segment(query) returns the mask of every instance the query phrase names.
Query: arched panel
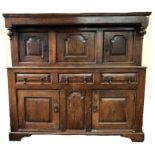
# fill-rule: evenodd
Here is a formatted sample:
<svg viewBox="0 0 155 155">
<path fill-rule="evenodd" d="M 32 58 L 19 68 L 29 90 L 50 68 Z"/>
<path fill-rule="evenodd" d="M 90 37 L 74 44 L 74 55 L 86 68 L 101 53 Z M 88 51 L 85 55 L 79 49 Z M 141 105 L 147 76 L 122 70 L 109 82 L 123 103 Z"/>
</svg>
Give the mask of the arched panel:
<svg viewBox="0 0 155 155">
<path fill-rule="evenodd" d="M 85 103 L 85 99 L 83 95 L 81 93 L 77 92 L 72 92 L 67 98 L 67 129 L 81 129 L 81 130 L 85 128 Z"/>
<path fill-rule="evenodd" d="M 20 33 L 19 38 L 19 51 L 20 49 L 19 58 L 20 59 L 19 61 L 23 63 L 25 62 L 34 63 L 40 63 L 38 64 L 47 63 L 49 62 L 49 51 L 48 34 L 46 33 L 34 33 L 29 32 L 25 33 Z"/>
<path fill-rule="evenodd" d="M 44 43 L 42 39 L 41 41 L 41 38 L 34 36 L 30 36 L 32 37 L 28 37 L 26 40 L 26 55 L 29 56 L 34 56 L 32 55 L 37 56 L 42 56 L 43 52 L 42 49 L 43 51 L 43 47 Z"/>
<path fill-rule="evenodd" d="M 77 63 L 81 64 L 91 62 L 95 62 L 95 55 L 96 33 L 94 32 L 83 32 L 78 31 L 70 32 L 72 31 L 68 31 L 64 32 L 58 32 L 56 36 L 56 60 L 59 64 L 59 62 L 64 63 Z"/>
<path fill-rule="evenodd" d="M 82 55 L 83 57 L 83 55 L 87 55 L 86 47 L 87 43 L 86 37 L 85 39 L 84 36 L 80 34 L 71 34 L 73 35 L 69 35 L 65 40 L 65 56 L 75 56 L 79 55 L 78 56 Z"/>
<path fill-rule="evenodd" d="M 127 46 L 126 42 L 126 38 L 122 35 L 117 35 L 113 36 L 113 37 L 110 41 L 110 45 L 111 51 L 110 49 L 111 55 L 126 55 Z"/>
<path fill-rule="evenodd" d="M 124 32 L 118 31 L 111 31 L 109 32 L 105 32 L 104 35 L 104 62 L 118 62 L 116 63 L 121 62 L 121 63 L 124 62 L 133 63 L 133 32 L 131 31 L 122 31 Z"/>
</svg>

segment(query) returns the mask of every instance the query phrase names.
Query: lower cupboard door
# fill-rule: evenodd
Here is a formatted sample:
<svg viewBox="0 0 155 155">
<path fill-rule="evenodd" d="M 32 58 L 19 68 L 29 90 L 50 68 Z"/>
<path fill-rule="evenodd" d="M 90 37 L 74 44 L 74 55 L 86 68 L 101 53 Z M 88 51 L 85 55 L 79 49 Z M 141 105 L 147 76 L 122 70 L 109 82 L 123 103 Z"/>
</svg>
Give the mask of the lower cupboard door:
<svg viewBox="0 0 155 155">
<path fill-rule="evenodd" d="M 66 111 L 65 109 L 66 113 L 66 129 L 69 130 L 85 130 L 85 113 L 86 99 L 86 95 L 85 91 L 78 90 L 75 90 L 71 91 L 66 91 L 65 93 L 65 97 L 64 99 L 66 106 L 65 105 Z"/>
<path fill-rule="evenodd" d="M 55 90 L 18 90 L 18 110 L 19 128 L 25 130 L 37 131 L 38 130 L 47 130 L 58 129 L 59 127 L 59 92 Z"/>
<path fill-rule="evenodd" d="M 92 128 L 95 130 L 108 130 L 131 129 L 133 128 L 134 120 L 135 99 L 135 91 L 131 90 L 96 90 L 98 91 L 93 91 L 93 95 L 92 112 Z"/>
</svg>

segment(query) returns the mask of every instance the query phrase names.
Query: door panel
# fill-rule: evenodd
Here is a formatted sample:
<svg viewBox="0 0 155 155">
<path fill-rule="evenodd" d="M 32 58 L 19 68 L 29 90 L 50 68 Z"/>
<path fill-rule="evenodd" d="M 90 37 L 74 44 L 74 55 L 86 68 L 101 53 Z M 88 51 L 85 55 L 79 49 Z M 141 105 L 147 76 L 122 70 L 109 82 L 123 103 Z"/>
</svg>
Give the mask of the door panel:
<svg viewBox="0 0 155 155">
<path fill-rule="evenodd" d="M 92 108 L 93 112 L 92 117 L 93 129 L 131 129 L 133 126 L 134 113 L 135 103 L 135 91 L 127 90 L 103 90 L 99 91 L 99 90 L 93 92 L 93 103 Z"/>
<path fill-rule="evenodd" d="M 28 32 L 24 33 L 20 33 L 19 36 L 19 60 L 20 58 L 19 62 L 22 63 L 27 63 L 25 62 L 33 63 L 37 63 L 41 64 L 45 63 L 49 63 L 49 46 L 48 42 L 49 38 L 48 37 L 48 33 L 37 33 Z"/>
<path fill-rule="evenodd" d="M 60 63 L 78 63 L 91 62 L 95 62 L 95 32 L 70 32 L 60 33 L 61 32 L 57 33 L 57 37 L 56 41 L 57 51 L 56 50 L 57 56 L 56 61 Z"/>
<path fill-rule="evenodd" d="M 108 32 L 105 32 L 104 35 L 104 62 L 124 62 L 133 63 L 133 32 L 123 32 L 112 31 Z"/>
<path fill-rule="evenodd" d="M 64 91 L 61 92 L 61 115 L 63 115 L 63 118 L 61 118 L 61 125 L 62 130 L 84 130 L 86 125 L 85 119 L 86 115 L 86 93 L 85 91 L 77 90 L 71 90 L 69 87 L 68 90 Z"/>
<path fill-rule="evenodd" d="M 100 102 L 99 109 L 99 116 L 100 122 L 126 122 L 126 98 L 102 98 Z"/>
<path fill-rule="evenodd" d="M 82 94 L 79 92 L 73 92 L 67 96 L 67 129 L 84 129 L 85 127 L 85 101 L 84 101 L 85 99 L 83 95 L 84 95 L 82 92 Z"/>
<path fill-rule="evenodd" d="M 36 130 L 43 130 L 58 129 L 59 127 L 59 100 L 58 91 L 48 90 L 40 91 L 42 90 L 19 90 L 18 93 L 18 104 L 19 122 L 19 126 L 21 129 Z"/>
</svg>

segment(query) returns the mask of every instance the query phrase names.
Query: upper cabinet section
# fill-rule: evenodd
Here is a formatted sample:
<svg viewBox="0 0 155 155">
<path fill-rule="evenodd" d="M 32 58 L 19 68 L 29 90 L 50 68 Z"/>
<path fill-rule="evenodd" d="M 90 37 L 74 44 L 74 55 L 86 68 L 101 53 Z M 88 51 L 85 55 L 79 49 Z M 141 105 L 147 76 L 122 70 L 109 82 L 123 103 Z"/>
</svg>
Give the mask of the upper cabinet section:
<svg viewBox="0 0 155 155">
<path fill-rule="evenodd" d="M 67 66 L 74 65 L 78 66 L 85 65 L 122 66 L 120 65 L 134 66 L 141 65 L 142 46 L 143 36 L 148 25 L 148 16 L 151 14 L 148 12 L 143 12 L 139 13 L 117 13 L 85 14 L 4 14 L 6 27 L 7 27 L 9 31 L 8 35 L 10 36 L 11 44 L 12 62 L 13 66 Z"/>
</svg>

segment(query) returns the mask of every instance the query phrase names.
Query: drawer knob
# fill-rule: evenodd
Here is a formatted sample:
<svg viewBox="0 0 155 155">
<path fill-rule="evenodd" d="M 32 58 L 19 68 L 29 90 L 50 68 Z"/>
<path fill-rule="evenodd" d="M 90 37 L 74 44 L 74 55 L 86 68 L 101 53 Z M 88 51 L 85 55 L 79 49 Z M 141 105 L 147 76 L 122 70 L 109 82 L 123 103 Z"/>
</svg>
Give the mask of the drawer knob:
<svg viewBox="0 0 155 155">
<path fill-rule="evenodd" d="M 109 83 L 109 84 L 112 83 L 112 77 L 110 76 L 106 78 L 105 77 L 105 81 Z"/>
<path fill-rule="evenodd" d="M 48 75 L 45 77 L 46 81 L 50 82 L 50 75 Z"/>
<path fill-rule="evenodd" d="M 85 76 L 84 77 L 84 83 L 86 84 L 88 82 L 89 78 Z"/>
<path fill-rule="evenodd" d="M 50 75 L 46 75 L 48 76 L 44 76 L 40 77 L 40 81 L 43 83 L 44 82 L 50 82 Z"/>
<path fill-rule="evenodd" d="M 65 79 L 65 83 L 68 84 L 69 84 L 69 79 L 66 75 Z"/>
<path fill-rule="evenodd" d="M 130 85 L 133 81 L 134 82 L 132 78 L 133 77 L 128 77 L 128 82 Z"/>
<path fill-rule="evenodd" d="M 83 96 L 81 96 L 81 100 L 84 100 L 86 98 Z"/>
<path fill-rule="evenodd" d="M 54 112 L 59 112 L 59 108 L 58 104 L 54 104 Z"/>
<path fill-rule="evenodd" d="M 42 83 L 45 81 L 45 77 L 40 77 L 41 84 Z"/>
<path fill-rule="evenodd" d="M 24 77 L 23 80 L 24 84 L 27 84 L 27 78 Z"/>
<path fill-rule="evenodd" d="M 112 83 L 112 77 L 109 77 L 108 82 L 111 83 Z"/>
</svg>

